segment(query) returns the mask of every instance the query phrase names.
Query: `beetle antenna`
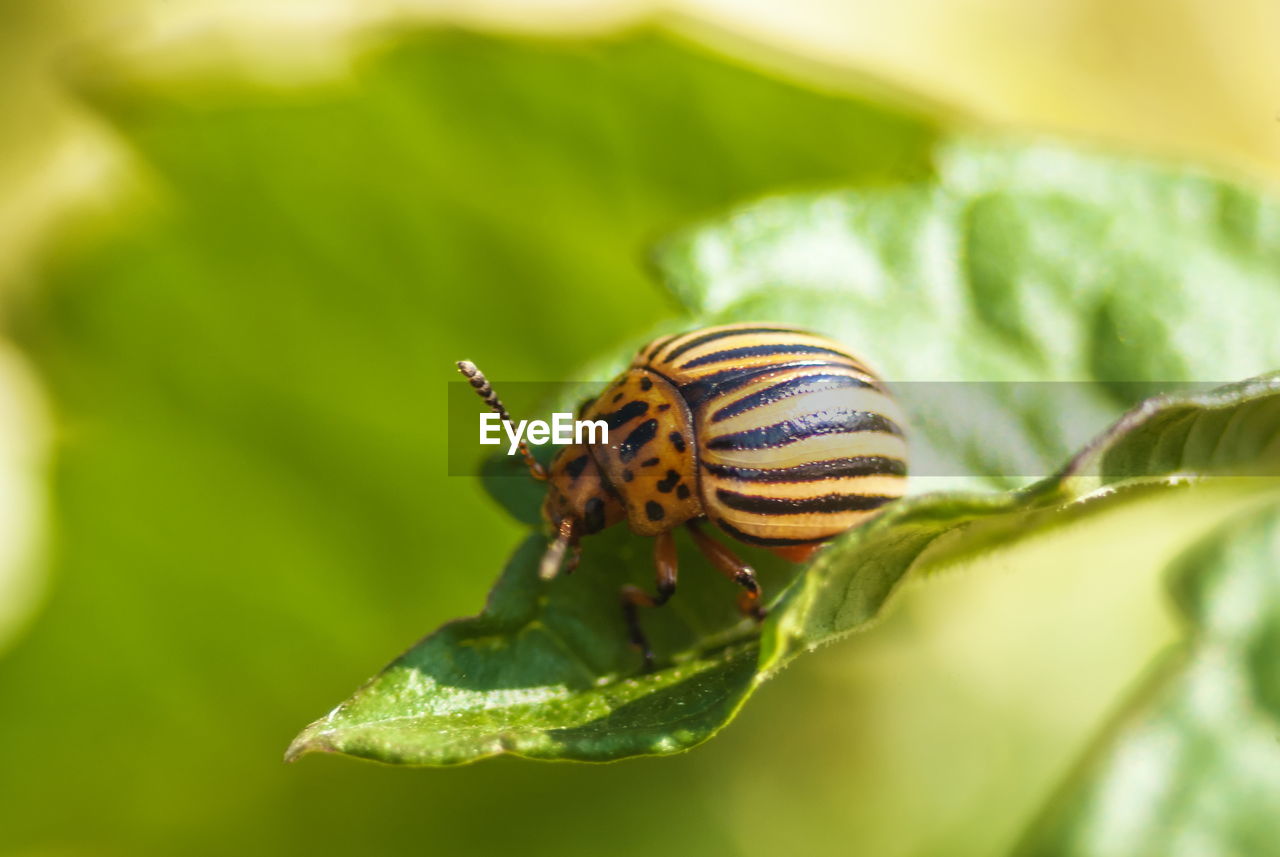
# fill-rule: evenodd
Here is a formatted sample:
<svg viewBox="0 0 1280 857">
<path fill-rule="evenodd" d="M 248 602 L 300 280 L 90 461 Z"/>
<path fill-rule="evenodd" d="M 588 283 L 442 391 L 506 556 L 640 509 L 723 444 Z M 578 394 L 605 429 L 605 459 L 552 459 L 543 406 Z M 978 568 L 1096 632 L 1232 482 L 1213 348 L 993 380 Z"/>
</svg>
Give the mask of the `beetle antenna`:
<svg viewBox="0 0 1280 857">
<path fill-rule="evenodd" d="M 513 423 L 505 407 L 492 388 L 488 380 L 475 364 L 469 361 L 457 361 L 458 369 L 475 391 L 500 418 L 505 423 Z M 547 473 L 543 465 L 534 458 L 526 442 L 522 440 L 518 448 L 533 477 L 544 482 L 547 478 Z"/>
</svg>

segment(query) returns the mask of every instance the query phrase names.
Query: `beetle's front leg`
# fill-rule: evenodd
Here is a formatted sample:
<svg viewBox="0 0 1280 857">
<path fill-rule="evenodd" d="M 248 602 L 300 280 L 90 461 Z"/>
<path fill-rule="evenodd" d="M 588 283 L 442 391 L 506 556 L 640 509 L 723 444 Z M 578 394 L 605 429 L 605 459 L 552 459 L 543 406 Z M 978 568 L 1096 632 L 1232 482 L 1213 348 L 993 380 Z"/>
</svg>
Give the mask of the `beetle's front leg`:
<svg viewBox="0 0 1280 857">
<path fill-rule="evenodd" d="M 760 587 L 753 569 L 737 557 L 728 549 L 705 533 L 695 519 L 686 523 L 696 545 L 718 571 L 742 587 L 743 591 L 738 600 L 739 611 L 760 621 L 765 616 Z"/>
<path fill-rule="evenodd" d="M 621 592 L 622 607 L 631 645 L 640 651 L 644 659 L 644 667 L 647 672 L 653 668 L 653 655 L 647 638 L 639 621 L 638 607 L 657 607 L 666 603 L 675 592 L 677 580 L 678 557 L 672 532 L 668 530 L 659 534 L 655 539 L 656 594 L 652 595 L 632 585 L 623 586 Z"/>
</svg>

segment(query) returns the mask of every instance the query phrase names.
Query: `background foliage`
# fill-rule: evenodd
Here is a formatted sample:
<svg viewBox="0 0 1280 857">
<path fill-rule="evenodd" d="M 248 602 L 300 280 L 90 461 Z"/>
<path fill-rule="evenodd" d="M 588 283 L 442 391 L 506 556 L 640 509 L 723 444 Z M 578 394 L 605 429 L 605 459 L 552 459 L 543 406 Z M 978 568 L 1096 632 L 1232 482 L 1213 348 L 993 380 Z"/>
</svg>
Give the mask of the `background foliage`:
<svg viewBox="0 0 1280 857">
<path fill-rule="evenodd" d="M 470 482 L 444 477 L 434 417 L 454 358 L 472 356 L 498 377 L 561 378 L 594 354 L 629 345 L 676 312 L 642 276 L 638 253 L 659 234 L 730 203 L 783 187 L 885 183 L 929 174 L 933 119 L 783 82 L 652 31 L 603 43 L 521 40 L 439 32 L 394 39 L 362 58 L 351 75 L 300 86 L 263 86 L 234 73 L 162 74 L 143 65 L 93 62 L 71 74 L 95 118 L 123 140 L 136 171 L 129 186 L 53 243 L 10 304 L 6 326 L 37 369 L 56 414 L 48 598 L 34 624 L 0 657 L 0 852 L 80 854 L 431 852 L 613 853 L 830 851 L 857 840 L 872 854 L 988 853 L 1011 843 L 1171 627 L 1143 569 L 1158 568 L 1202 506 L 1177 497 L 1112 518 L 1074 522 L 1050 542 L 1008 549 L 985 561 L 984 574 L 953 578 L 912 594 L 885 624 L 784 673 L 721 739 L 691 755 L 605 768 L 532 766 L 510 761 L 446 772 L 394 771 L 322 759 L 284 768 L 278 751 L 298 727 L 426 629 L 472 611 L 521 531 Z"/>
</svg>

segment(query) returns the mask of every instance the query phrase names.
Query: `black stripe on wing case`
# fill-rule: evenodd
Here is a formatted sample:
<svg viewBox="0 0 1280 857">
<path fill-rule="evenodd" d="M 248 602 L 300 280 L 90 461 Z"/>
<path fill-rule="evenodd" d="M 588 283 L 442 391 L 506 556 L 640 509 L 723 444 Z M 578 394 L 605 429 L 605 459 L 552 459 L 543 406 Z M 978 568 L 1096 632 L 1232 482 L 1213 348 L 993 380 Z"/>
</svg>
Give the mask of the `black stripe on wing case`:
<svg viewBox="0 0 1280 857">
<path fill-rule="evenodd" d="M 858 456 L 819 461 L 788 467 L 768 469 L 744 468 L 725 465 L 704 463 L 705 470 L 717 476 L 751 482 L 774 483 L 805 482 L 831 479 L 877 475 L 905 476 L 907 471 L 906 463 L 899 459 L 880 456 Z"/>
<path fill-rule="evenodd" d="M 809 367 L 822 367 L 831 365 L 825 361 L 809 359 L 783 362 L 766 366 L 737 367 L 713 373 L 680 385 L 679 391 L 691 408 L 696 408 L 712 397 L 732 392 L 762 374 L 785 370 Z"/>
<path fill-rule="evenodd" d="M 866 411 L 850 410 L 833 410 L 804 415 L 767 426 L 754 428 L 713 438 L 706 444 L 710 450 L 745 450 L 764 449 L 791 444 L 814 436 L 869 431 L 883 432 L 901 436 L 902 430 L 890 420 L 882 415 Z"/>
<path fill-rule="evenodd" d="M 690 350 L 706 343 L 730 336 L 777 333 L 785 333 L 797 335 L 805 335 L 795 329 L 778 327 L 754 327 L 752 328 L 733 328 L 716 330 L 703 334 L 681 344 L 662 357 L 663 362 L 672 361 Z"/>
<path fill-rule="evenodd" d="M 824 541 L 829 537 L 805 539 L 798 539 L 774 537 L 762 537 L 751 535 L 740 530 L 719 517 L 712 517 L 716 524 L 727 534 L 733 538 L 744 543 L 767 547 L 797 546 L 814 544 Z"/>
<path fill-rule="evenodd" d="M 679 333 L 658 338 L 645 350 L 645 359 L 650 361 L 657 352 L 679 337 Z"/>
<path fill-rule="evenodd" d="M 896 498 L 888 496 L 834 493 L 820 496 L 799 498 L 762 496 L 717 489 L 716 498 L 727 507 L 740 511 L 765 515 L 778 515 L 830 513 L 873 510 Z"/>
<path fill-rule="evenodd" d="M 849 388 L 874 388 L 874 384 L 862 379 L 845 375 L 819 374 L 811 374 L 789 379 L 749 395 L 718 410 L 711 416 L 711 422 L 719 422 L 754 408 L 762 407 L 792 396 L 834 389 Z"/>
<path fill-rule="evenodd" d="M 727 349 L 698 357 L 682 364 L 677 368 L 685 370 L 727 360 L 789 354 L 801 354 L 820 355 L 836 358 L 852 363 L 852 359 L 842 352 L 821 346 L 802 344 L 764 344 Z"/>
</svg>

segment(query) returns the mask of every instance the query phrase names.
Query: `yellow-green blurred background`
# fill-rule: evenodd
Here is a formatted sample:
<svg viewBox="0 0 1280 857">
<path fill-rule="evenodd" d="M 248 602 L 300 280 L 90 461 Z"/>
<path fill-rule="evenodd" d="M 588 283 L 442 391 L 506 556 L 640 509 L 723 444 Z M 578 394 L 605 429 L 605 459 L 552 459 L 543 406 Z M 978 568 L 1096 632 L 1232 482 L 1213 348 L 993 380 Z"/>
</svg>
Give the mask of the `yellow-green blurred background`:
<svg viewBox="0 0 1280 857">
<path fill-rule="evenodd" d="M 807 98 L 871 97 L 940 122 L 1065 132 L 1137 150 L 1196 158 L 1249 175 L 1280 180 L 1280 6 L 1267 0 L 1151 2 L 960 0 L 956 2 L 410 3 L 10 2 L 0 32 L 0 255 L 6 338 L 0 359 L 0 855 L 112 855 L 337 853 L 526 854 L 990 854 L 1009 845 L 1155 653 L 1176 635 L 1155 579 L 1186 508 L 1146 508 L 1078 526 L 907 594 L 876 629 L 800 661 L 762 691 L 729 730 L 691 754 L 598 767 L 497 760 L 458 770 L 398 770 L 323 757 L 286 767 L 279 759 L 293 733 L 429 628 L 476 609 L 520 531 L 467 480 L 446 477 L 434 420 L 455 358 L 483 358 L 495 377 L 561 381 L 596 353 L 630 342 L 675 312 L 641 274 L 643 242 L 690 218 L 781 184 L 835 182 L 842 172 L 775 128 L 777 156 L 705 179 L 627 148 L 630 110 L 694 77 L 733 90 L 737 75 L 776 75 L 779 116 Z M 561 37 L 619 32 L 656 17 L 681 37 L 591 56 L 605 83 L 594 100 L 529 101 L 537 86 L 583 87 L 571 58 L 505 102 L 476 95 L 487 81 L 518 91 L 526 64 L 581 50 Z M 423 155 L 400 144 L 428 130 L 402 90 L 364 100 L 388 79 L 431 89 L 439 123 L 460 116 L 470 130 Z M 616 213 L 617 233 L 567 232 L 549 250 L 523 248 L 511 209 L 533 200 L 548 231 Z M 519 189 L 501 168 L 483 185 L 465 159 L 481 147 L 548 170 Z M 614 185 L 577 188 L 574 158 L 595 159 L 607 145 Z M 435 201 L 405 208 L 394 169 L 419 167 Z M 366 53 L 396 45 L 405 31 L 419 57 L 370 71 Z M 730 161 L 750 147 L 731 135 L 699 141 L 698 157 Z M 601 137 L 577 138 L 581 104 L 612 115 Z M 463 24 L 485 35 L 418 33 L 422 25 Z M 98 56 L 140 79 L 101 80 Z M 487 229 L 510 229 L 508 250 L 489 244 Z"/>
</svg>

